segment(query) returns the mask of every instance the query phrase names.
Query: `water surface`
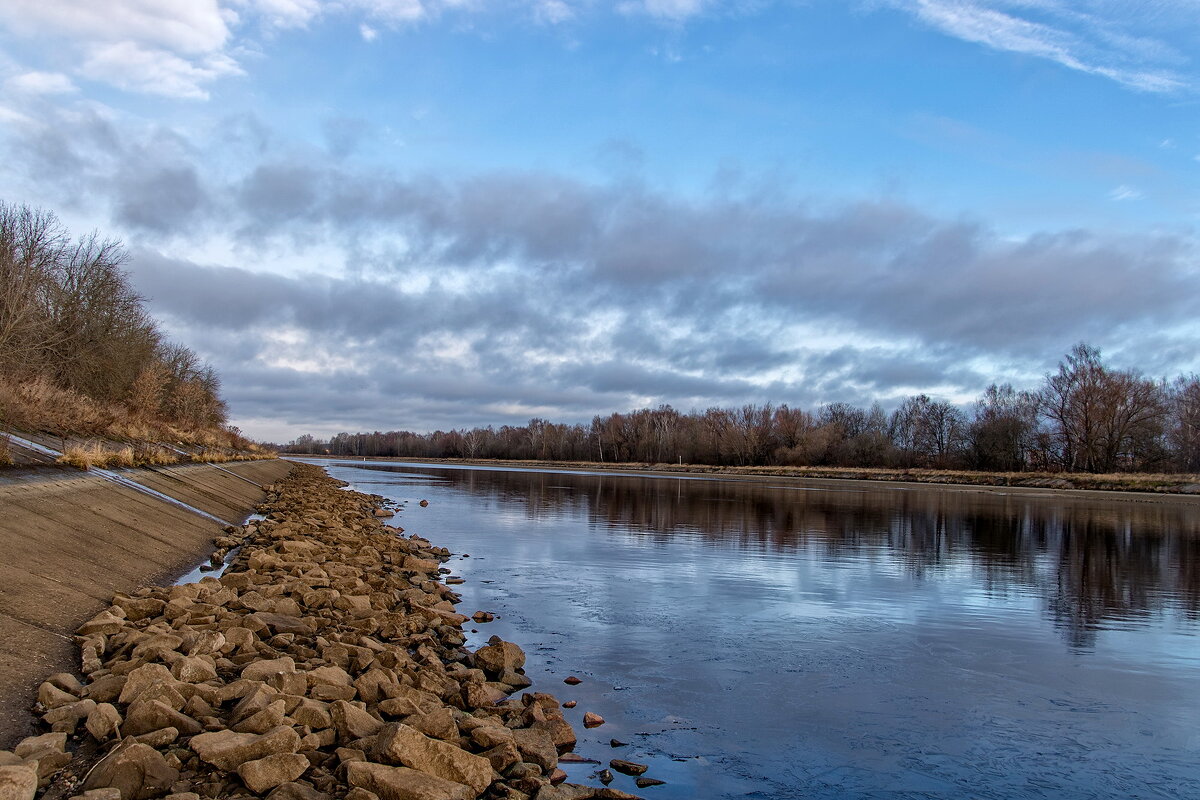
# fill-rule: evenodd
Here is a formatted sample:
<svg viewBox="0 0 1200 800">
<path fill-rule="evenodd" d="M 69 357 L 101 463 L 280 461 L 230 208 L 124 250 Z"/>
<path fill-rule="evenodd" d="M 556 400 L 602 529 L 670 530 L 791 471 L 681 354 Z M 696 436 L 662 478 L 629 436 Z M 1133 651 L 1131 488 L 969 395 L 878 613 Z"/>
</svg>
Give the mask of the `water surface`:
<svg viewBox="0 0 1200 800">
<path fill-rule="evenodd" d="M 637 791 L 624 775 L 612 785 L 651 798 L 1015 798 L 1200 797 L 1200 507 L 1185 503 L 1066 499 L 1015 491 L 994 493 L 847 484 L 839 488 L 725 480 L 587 474 L 320 461 L 354 488 L 409 503 L 397 523 L 459 554 L 447 565 L 464 578 L 462 611 L 488 610 L 500 616 L 495 623 L 474 625 L 471 647 L 496 633 L 524 647 L 535 688 L 580 703 L 568 713 L 582 737 L 576 752 L 606 762 L 613 757 L 644 762 L 668 785 Z M 572 780 L 593 784 L 594 765 L 569 765 Z M 586 732 L 580 722 L 584 710 L 602 714 L 607 724 Z M 561 683 L 569 673 L 585 680 L 575 688 Z M 614 736 L 630 745 L 610 748 Z"/>
</svg>

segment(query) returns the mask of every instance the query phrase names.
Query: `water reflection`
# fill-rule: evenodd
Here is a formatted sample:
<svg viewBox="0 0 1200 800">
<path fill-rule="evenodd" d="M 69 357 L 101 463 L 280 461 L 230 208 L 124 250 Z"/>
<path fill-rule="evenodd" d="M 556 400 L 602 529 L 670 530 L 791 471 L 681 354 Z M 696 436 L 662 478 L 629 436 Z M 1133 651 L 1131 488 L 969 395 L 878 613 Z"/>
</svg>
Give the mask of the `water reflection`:
<svg viewBox="0 0 1200 800">
<path fill-rule="evenodd" d="M 1005 596 L 1015 592 L 1040 598 L 1046 613 L 1074 648 L 1092 648 L 1099 630 L 1140 625 L 1162 615 L 1174 615 L 1193 627 L 1200 619 L 1200 515 L 1195 504 L 1168 502 L 1130 502 L 1031 495 L 866 487 L 842 489 L 773 486 L 768 483 L 478 470 L 435 470 L 446 486 L 520 510 L 530 521 L 569 513 L 610 529 L 634 530 L 663 545 L 680 536 L 695 537 L 714 546 L 774 554 L 806 553 L 830 561 L 850 559 L 875 550 L 884 554 L 913 581 L 935 581 L 946 572 L 969 569 L 977 584 L 989 595 Z M 417 472 L 421 469 L 370 464 L 371 470 Z"/>
</svg>

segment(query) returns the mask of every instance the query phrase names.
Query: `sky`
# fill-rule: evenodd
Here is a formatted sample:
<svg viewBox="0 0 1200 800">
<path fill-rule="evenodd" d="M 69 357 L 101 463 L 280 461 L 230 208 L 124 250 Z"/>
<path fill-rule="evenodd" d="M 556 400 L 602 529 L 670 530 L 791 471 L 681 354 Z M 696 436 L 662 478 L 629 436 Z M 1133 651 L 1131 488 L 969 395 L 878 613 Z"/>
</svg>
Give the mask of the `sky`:
<svg viewBox="0 0 1200 800">
<path fill-rule="evenodd" d="M 770 402 L 810 408 L 833 401 L 890 406 L 919 391 L 967 405 L 992 381 L 1033 388 L 1076 341 L 1097 345 L 1111 364 L 1159 377 L 1200 371 L 1200 241 L 1200 0 L 1061 0 L 498 0 L 8 0 L 0 5 L 0 200 L 53 210 L 75 234 L 98 230 L 125 243 L 130 278 L 169 337 L 191 347 L 219 371 L 233 422 L 253 437 L 281 443 L 307 433 L 523 424 L 535 416 L 569 423 L 666 402 L 682 410 Z"/>
</svg>

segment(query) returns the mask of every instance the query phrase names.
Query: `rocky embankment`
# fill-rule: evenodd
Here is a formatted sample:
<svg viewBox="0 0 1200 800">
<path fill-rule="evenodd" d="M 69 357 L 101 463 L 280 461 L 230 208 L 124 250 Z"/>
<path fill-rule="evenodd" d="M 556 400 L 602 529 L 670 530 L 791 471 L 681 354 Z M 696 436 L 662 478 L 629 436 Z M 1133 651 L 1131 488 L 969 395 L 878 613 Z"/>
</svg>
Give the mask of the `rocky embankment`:
<svg viewBox="0 0 1200 800">
<path fill-rule="evenodd" d="M 496 637 L 473 653 L 464 648 L 463 617 L 453 609 L 458 597 L 437 578 L 448 551 L 382 523 L 381 498 L 346 491 L 316 467 L 302 465 L 269 491 L 262 520 L 232 530 L 217 546 L 242 548 L 225 574 L 182 586 L 148 588 L 115 597 L 111 606 L 77 630 L 83 680 L 65 672 L 50 677 L 38 690 L 37 709 L 50 732 L 25 739 L 12 751 L 0 751 L 0 800 L 30 800 L 44 789 L 47 796 L 123 800 L 265 797 L 275 800 L 465 800 L 469 798 L 568 800 L 634 797 L 614 789 L 568 785 L 558 759 L 573 748 L 577 738 L 553 695 L 517 692 L 528 687 L 521 648 Z"/>
</svg>

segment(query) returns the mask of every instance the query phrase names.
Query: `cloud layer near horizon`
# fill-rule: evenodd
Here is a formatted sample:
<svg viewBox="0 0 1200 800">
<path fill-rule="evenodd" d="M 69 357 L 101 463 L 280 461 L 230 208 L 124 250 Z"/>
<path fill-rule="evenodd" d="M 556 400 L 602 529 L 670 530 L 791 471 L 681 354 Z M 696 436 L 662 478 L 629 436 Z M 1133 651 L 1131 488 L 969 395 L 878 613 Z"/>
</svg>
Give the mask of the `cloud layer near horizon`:
<svg viewBox="0 0 1200 800">
<path fill-rule="evenodd" d="M 939 219 L 902 202 L 882 198 L 836 205 L 806 203 L 773 179 L 724 176 L 702 195 L 686 198 L 628 179 L 592 183 L 547 172 L 494 172 L 447 177 L 350 166 L 335 151 L 260 149 L 249 138 L 278 136 L 262 125 L 235 118 L 203 143 L 160 128 L 129 129 L 98 113 L 47 111 L 11 144 L 31 179 L 69 205 L 83 199 L 106 206 L 115 224 L 138 242 L 130 266 L 136 284 L 174 334 L 213 360 L 224 377 L 235 418 L 260 436 L 385 427 L 427 428 L 524 421 L 535 415 L 575 421 L 605 411 L 668 401 L 684 408 L 769 401 L 808 405 L 831 401 L 886 402 L 920 390 L 965 400 L 992 380 L 1031 381 L 1076 340 L 1088 339 L 1153 372 L 1192 364 L 1181 339 L 1194 323 L 1196 242 L 1180 234 L 1122 236 L 1079 229 L 1004 238 L 976 221 Z M 260 157 L 230 159 L 237 147 Z"/>
</svg>

